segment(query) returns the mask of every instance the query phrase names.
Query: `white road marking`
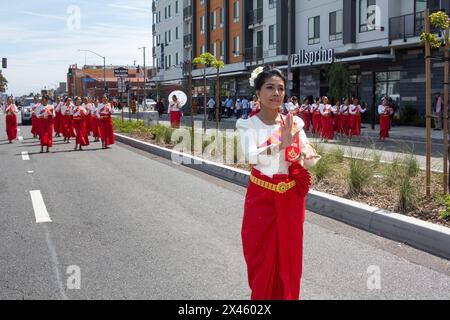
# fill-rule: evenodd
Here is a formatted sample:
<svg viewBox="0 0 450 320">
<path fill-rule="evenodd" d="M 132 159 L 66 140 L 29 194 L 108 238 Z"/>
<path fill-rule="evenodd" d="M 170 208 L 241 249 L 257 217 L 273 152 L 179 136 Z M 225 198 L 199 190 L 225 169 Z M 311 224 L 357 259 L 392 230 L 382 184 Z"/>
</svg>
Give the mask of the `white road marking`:
<svg viewBox="0 0 450 320">
<path fill-rule="evenodd" d="M 31 170 L 26 173 L 30 174 L 33 174 L 35 172 Z"/>
<path fill-rule="evenodd" d="M 24 151 L 23 153 L 22 151 L 22 159 L 25 161 L 29 161 L 30 159 L 29 154 L 28 156 L 28 152 Z"/>
<path fill-rule="evenodd" d="M 36 219 L 36 223 L 39 223 L 52 222 L 44 202 L 41 192 L 38 190 L 33 190 L 35 191 L 30 191 L 33 207 Z"/>
</svg>

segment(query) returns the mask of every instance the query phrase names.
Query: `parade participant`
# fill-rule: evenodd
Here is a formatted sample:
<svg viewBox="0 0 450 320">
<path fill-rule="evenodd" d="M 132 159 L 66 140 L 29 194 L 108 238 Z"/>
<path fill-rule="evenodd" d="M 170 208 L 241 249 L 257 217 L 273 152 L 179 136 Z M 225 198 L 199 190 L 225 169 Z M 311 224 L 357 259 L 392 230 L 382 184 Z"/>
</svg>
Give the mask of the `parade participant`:
<svg viewBox="0 0 450 320">
<path fill-rule="evenodd" d="M 297 97 L 295 96 L 294 95 L 291 99 L 292 104 L 291 107 L 293 109 L 292 112 L 293 115 L 301 118 L 300 111 L 300 107 L 298 102 L 299 102 Z"/>
<path fill-rule="evenodd" d="M 88 134 L 88 136 L 91 134 L 92 130 L 93 117 L 92 116 L 92 105 L 91 100 L 89 97 L 85 97 L 84 101 L 83 106 L 86 111 L 85 124 L 86 130 Z"/>
<path fill-rule="evenodd" d="M 350 100 L 345 98 L 344 103 L 341 109 L 341 120 L 342 130 L 346 137 L 350 137 L 350 112 L 349 114 L 350 106 Z"/>
<path fill-rule="evenodd" d="M 321 133 L 321 115 L 320 110 L 322 102 L 320 97 L 319 97 L 317 98 L 316 99 L 315 104 L 311 106 L 312 120 L 313 124 L 312 133 L 318 135 Z"/>
<path fill-rule="evenodd" d="M 309 132 L 310 131 L 311 117 L 311 106 L 308 98 L 305 98 L 304 97 L 302 106 L 300 107 L 300 111 L 301 117 L 304 122 L 304 130 L 305 132 Z"/>
<path fill-rule="evenodd" d="M 105 149 L 109 148 L 109 146 L 115 143 L 114 135 L 114 131 L 112 119 L 112 110 L 111 105 L 107 96 L 105 95 L 103 98 L 103 104 L 98 108 L 97 113 L 97 117 L 99 118 L 100 128 L 100 134 L 102 142 L 102 148 Z"/>
<path fill-rule="evenodd" d="M 350 137 L 355 136 L 360 136 L 361 132 L 361 114 L 366 112 L 367 110 L 366 108 L 362 108 L 359 102 L 359 99 L 355 98 L 352 105 L 351 104 L 349 109 L 350 119 Z"/>
<path fill-rule="evenodd" d="M 254 86 L 261 105 L 261 111 L 255 116 L 248 119 L 241 119 L 236 122 L 241 139 L 241 146 L 245 155 L 253 166 L 246 195 L 242 231 L 243 252 L 247 265 L 248 277 L 252 300 L 295 300 L 299 298 L 302 269 L 303 227 L 305 216 L 305 198 L 310 186 L 310 174 L 302 167 L 301 156 L 311 159 L 316 155 L 303 130 L 303 120 L 290 114 L 285 117 L 278 112 L 284 101 L 286 81 L 281 71 L 267 67 L 255 69 L 249 82 Z"/>
<path fill-rule="evenodd" d="M 39 124 L 39 120 L 37 116 L 36 115 L 36 111 L 40 106 L 39 98 L 40 97 L 36 96 L 34 98 L 34 104 L 32 108 L 32 124 L 31 133 L 33 134 L 33 138 L 37 138 L 38 134 L 40 133 Z"/>
<path fill-rule="evenodd" d="M 250 117 L 251 117 L 259 113 L 260 111 L 260 104 L 257 96 L 255 95 L 254 95 L 251 102 L 250 103 L 251 112 L 249 116 Z"/>
<path fill-rule="evenodd" d="M 41 105 L 36 111 L 36 115 L 39 120 L 39 126 L 40 132 L 39 136 L 40 140 L 41 148 L 40 154 L 44 152 L 44 147 L 47 147 L 46 152 L 48 153 L 50 148 L 53 147 L 53 129 L 54 109 L 52 104 L 49 104 L 49 97 L 46 95 L 44 95 L 41 100 Z"/>
<path fill-rule="evenodd" d="M 69 143 L 70 143 L 70 139 L 75 136 L 72 123 L 73 121 L 73 102 L 71 98 L 67 97 L 64 104 L 61 109 L 62 117 L 62 125 L 63 129 L 62 131 L 64 138 L 64 142 Z"/>
<path fill-rule="evenodd" d="M 378 105 L 378 111 L 380 118 L 380 139 L 384 141 L 389 137 L 390 122 L 390 118 L 393 112 L 393 110 L 391 107 L 387 98 L 383 98 L 382 101 L 382 105 Z"/>
<path fill-rule="evenodd" d="M 103 108 L 103 104 L 100 105 L 98 99 L 95 99 L 95 101 L 93 105 L 91 106 L 92 120 L 92 126 L 91 126 L 94 139 L 95 139 L 94 142 L 99 142 L 100 134 L 100 128 L 99 117 L 97 113 L 100 106 L 102 106 Z"/>
<path fill-rule="evenodd" d="M 62 114 L 61 109 L 64 104 L 61 100 L 61 97 L 58 96 L 53 106 L 55 111 L 54 125 L 55 137 L 60 137 L 63 131 L 63 118 Z"/>
<path fill-rule="evenodd" d="M 342 134 L 343 130 L 342 128 L 342 124 L 341 117 L 342 119 L 341 113 L 341 109 L 342 109 L 341 105 L 341 101 L 342 100 L 338 99 L 332 109 L 333 115 L 334 129 L 336 133 L 341 134 Z"/>
<path fill-rule="evenodd" d="M 8 97 L 5 109 L 6 119 L 6 131 L 9 142 L 10 143 L 17 138 L 18 126 L 17 121 L 17 117 L 18 109 L 14 103 L 12 97 Z"/>
<path fill-rule="evenodd" d="M 320 105 L 321 123 L 321 137 L 323 141 L 328 142 L 328 140 L 333 140 L 334 138 L 334 131 L 332 113 L 332 107 L 329 103 L 328 97 L 325 96 L 322 98 L 323 104 Z"/>
<path fill-rule="evenodd" d="M 76 142 L 74 150 L 78 150 L 83 151 L 82 146 L 88 146 L 89 144 L 88 134 L 86 124 L 87 113 L 86 110 L 82 104 L 82 100 L 81 97 L 75 97 L 75 106 L 73 110 L 73 115 L 72 124 L 75 132 L 76 138 Z"/>
<path fill-rule="evenodd" d="M 169 104 L 169 109 L 168 109 L 170 116 L 171 127 L 174 128 L 178 128 L 180 127 L 181 117 L 181 108 L 180 103 L 176 95 L 173 95 L 172 100 Z"/>
</svg>

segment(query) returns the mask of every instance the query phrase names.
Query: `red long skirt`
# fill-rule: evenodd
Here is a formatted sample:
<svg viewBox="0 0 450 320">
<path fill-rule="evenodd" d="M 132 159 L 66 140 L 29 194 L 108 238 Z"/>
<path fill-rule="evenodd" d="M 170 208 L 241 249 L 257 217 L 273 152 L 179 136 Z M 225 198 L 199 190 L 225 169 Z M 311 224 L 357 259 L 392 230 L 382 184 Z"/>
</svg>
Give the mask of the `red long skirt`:
<svg viewBox="0 0 450 320">
<path fill-rule="evenodd" d="M 360 136 L 361 132 L 361 116 L 359 115 L 350 115 L 350 122 L 351 132 L 351 136 Z"/>
<path fill-rule="evenodd" d="M 350 116 L 348 115 L 341 115 L 341 120 L 342 132 L 348 137 L 350 134 Z"/>
<path fill-rule="evenodd" d="M 343 117 L 339 114 L 334 114 L 333 122 L 334 126 L 334 128 L 335 132 L 340 133 L 342 133 L 342 128 L 341 117 Z"/>
<path fill-rule="evenodd" d="M 102 142 L 106 144 L 106 146 L 111 145 L 115 143 L 114 132 L 113 124 L 111 116 L 106 118 L 103 118 L 99 119 L 100 123 L 100 134 L 102 141 Z"/>
<path fill-rule="evenodd" d="M 85 124 L 88 135 L 90 135 L 90 134 L 93 130 L 92 122 L 93 120 L 92 114 L 91 116 L 90 114 L 85 117 Z"/>
<path fill-rule="evenodd" d="M 6 131 L 8 138 L 9 141 L 15 140 L 17 137 L 18 126 L 17 123 L 17 116 L 14 114 L 10 115 L 7 115 L 6 118 Z"/>
<path fill-rule="evenodd" d="M 64 131 L 63 130 L 62 120 L 63 121 L 61 112 L 55 112 L 54 125 L 54 129 L 55 133 L 60 134 Z"/>
<path fill-rule="evenodd" d="M 390 116 L 388 115 L 380 115 L 380 138 L 387 138 L 389 137 L 390 121 Z"/>
<path fill-rule="evenodd" d="M 315 134 L 320 134 L 321 132 L 321 119 L 322 117 L 320 113 L 313 113 L 312 117 L 313 123 L 313 129 L 312 133 Z"/>
<path fill-rule="evenodd" d="M 100 121 L 98 118 L 94 117 L 92 117 L 92 126 L 91 126 L 94 139 L 95 138 L 101 138 Z"/>
<path fill-rule="evenodd" d="M 179 111 L 171 111 L 170 114 L 171 127 L 174 128 L 178 128 L 180 127 L 181 117 L 181 112 Z"/>
<path fill-rule="evenodd" d="M 50 117 L 46 119 L 43 118 L 39 119 L 40 126 L 40 135 L 39 133 L 40 142 L 41 146 L 45 146 L 49 147 L 49 148 L 53 146 L 53 119 L 54 118 Z"/>
<path fill-rule="evenodd" d="M 89 144 L 88 133 L 86 127 L 86 123 L 85 119 L 81 118 L 82 119 L 75 119 L 75 117 L 72 121 L 73 127 L 75 131 L 76 137 L 76 144 L 82 146 L 88 146 Z"/>
<path fill-rule="evenodd" d="M 333 140 L 334 138 L 334 133 L 333 120 L 331 116 L 326 116 L 328 117 L 322 116 L 322 120 L 321 118 L 322 124 L 322 138 L 326 140 Z"/>
<path fill-rule="evenodd" d="M 69 139 L 73 137 L 75 137 L 74 130 L 72 124 L 72 119 L 73 117 L 69 115 L 65 115 L 62 120 L 63 128 L 62 132 L 64 136 L 64 138 Z"/>
<path fill-rule="evenodd" d="M 252 291 L 251 300 L 298 300 L 300 295 L 300 288 L 302 269 L 303 243 L 303 228 L 305 217 L 305 197 L 301 197 L 299 190 L 295 187 L 283 194 L 276 193 L 249 182 L 249 186 L 247 190 L 241 236 L 242 236 L 244 256 L 247 264 L 249 286 Z M 275 175 L 272 179 L 262 174 L 258 170 L 252 169 L 252 175 L 258 178 L 275 184 L 288 181 L 288 175 Z"/>
<path fill-rule="evenodd" d="M 303 112 L 302 114 L 302 118 L 304 122 L 305 125 L 304 128 L 305 131 L 309 131 L 310 130 L 311 116 L 310 112 Z"/>
<path fill-rule="evenodd" d="M 34 135 L 39 135 L 40 133 L 40 129 L 39 127 L 40 121 L 39 117 L 38 119 L 33 113 L 32 118 L 32 124 L 31 133 Z"/>
</svg>

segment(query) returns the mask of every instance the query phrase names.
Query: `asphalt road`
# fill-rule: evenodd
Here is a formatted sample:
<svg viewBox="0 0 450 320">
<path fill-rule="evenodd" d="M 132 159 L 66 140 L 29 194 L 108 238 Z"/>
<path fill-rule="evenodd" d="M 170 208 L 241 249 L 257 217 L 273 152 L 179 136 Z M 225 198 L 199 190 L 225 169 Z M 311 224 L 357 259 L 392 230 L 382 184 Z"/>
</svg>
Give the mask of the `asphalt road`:
<svg viewBox="0 0 450 320">
<path fill-rule="evenodd" d="M 4 116 L 0 115 L 0 271 L 0 299 L 249 299 L 250 292 L 248 288 L 240 235 L 245 189 L 119 144 L 108 150 L 103 150 L 97 142 L 81 152 L 72 152 L 73 144 L 67 145 L 58 138 L 50 154 L 39 154 L 40 147 L 37 140 L 31 138 L 29 126 L 20 128 L 23 141 L 16 141 L 11 145 L 6 142 Z M 302 299 L 450 299 L 450 262 L 395 242 L 390 241 L 318 215 L 308 211 L 305 227 L 304 260 Z M 30 191 L 39 191 L 52 222 L 37 223 Z M 28 152 L 30 160 L 23 160 L 22 152 Z"/>
</svg>

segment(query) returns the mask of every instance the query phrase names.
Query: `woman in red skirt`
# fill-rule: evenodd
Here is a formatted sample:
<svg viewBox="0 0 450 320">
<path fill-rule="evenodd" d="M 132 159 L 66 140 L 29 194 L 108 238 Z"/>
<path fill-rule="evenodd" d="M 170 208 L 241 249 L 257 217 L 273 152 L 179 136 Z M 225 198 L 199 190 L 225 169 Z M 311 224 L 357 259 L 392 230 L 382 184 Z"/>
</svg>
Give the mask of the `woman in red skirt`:
<svg viewBox="0 0 450 320">
<path fill-rule="evenodd" d="M 53 128 L 54 110 L 53 106 L 49 102 L 49 97 L 46 95 L 44 95 L 41 100 L 41 105 L 37 111 L 36 114 L 39 120 L 40 135 L 39 133 L 41 148 L 41 153 L 45 152 L 44 151 L 44 147 L 47 147 L 46 152 L 48 153 L 50 148 L 53 146 Z"/>
<path fill-rule="evenodd" d="M 100 125 L 100 134 L 102 142 L 102 148 L 105 149 L 109 148 L 109 146 L 115 143 L 114 135 L 114 131 L 112 119 L 112 107 L 107 96 L 103 96 L 103 105 L 101 105 L 97 111 L 98 116 Z"/>
<path fill-rule="evenodd" d="M 342 131 L 341 112 L 341 102 L 339 98 L 338 101 L 337 99 L 335 105 L 332 109 L 333 115 L 333 119 L 334 129 L 337 134 L 342 134 L 343 130 Z"/>
<path fill-rule="evenodd" d="M 100 124 L 99 122 L 100 120 L 97 112 L 99 107 L 99 100 L 97 99 L 95 99 L 94 104 L 93 103 L 91 108 L 92 118 L 92 124 L 91 126 L 94 139 L 95 139 L 94 142 L 99 142 L 100 140 L 101 135 L 100 134 Z"/>
<path fill-rule="evenodd" d="M 389 137 L 390 122 L 390 118 L 393 113 L 393 109 L 390 107 L 389 102 L 386 98 L 383 98 L 382 103 L 383 104 L 378 106 L 378 111 L 380 118 L 380 139 L 384 141 Z"/>
<path fill-rule="evenodd" d="M 321 115 L 320 111 L 321 103 L 322 102 L 320 97 L 318 97 L 317 99 L 316 97 L 316 102 L 311 107 L 312 120 L 313 124 L 312 133 L 316 135 L 320 135 L 322 130 Z"/>
<path fill-rule="evenodd" d="M 176 95 L 173 95 L 172 100 L 169 104 L 169 109 L 171 125 L 172 128 L 178 128 L 180 127 L 181 117 L 181 108 L 180 103 Z"/>
<path fill-rule="evenodd" d="M 62 133 L 63 125 L 62 126 L 63 117 L 61 111 L 61 109 L 64 104 L 61 100 L 62 99 L 58 96 L 56 101 L 54 105 L 55 115 L 54 121 L 54 125 L 55 137 L 60 137 Z"/>
<path fill-rule="evenodd" d="M 257 96 L 254 95 L 252 101 L 250 103 L 251 112 L 249 116 L 250 117 L 254 116 L 259 113 L 260 109 L 260 104 L 258 100 Z"/>
<path fill-rule="evenodd" d="M 342 130 L 344 134 L 346 137 L 350 137 L 350 112 L 349 114 L 350 106 L 350 101 L 349 99 L 345 99 L 343 106 L 341 108 L 341 120 Z"/>
<path fill-rule="evenodd" d="M 304 122 L 304 130 L 305 132 L 309 132 L 310 131 L 311 115 L 311 106 L 309 102 L 308 98 L 304 98 L 302 106 L 300 108 L 300 115 L 302 119 Z"/>
<path fill-rule="evenodd" d="M 299 157 L 303 155 L 307 158 L 312 158 L 314 154 L 303 130 L 303 120 L 290 114 L 284 116 L 278 113 L 284 101 L 286 81 L 281 71 L 265 67 L 258 75 L 254 71 L 250 82 L 254 84 L 262 109 L 256 116 L 246 119 L 238 119 L 237 126 L 241 139 L 242 149 L 253 167 L 246 196 L 242 229 L 241 233 L 245 260 L 247 264 L 248 280 L 252 292 L 250 297 L 254 300 L 295 300 L 299 299 L 302 269 L 303 227 L 305 216 L 305 198 L 310 186 L 310 174 L 303 167 Z"/>
<path fill-rule="evenodd" d="M 17 138 L 18 125 L 17 122 L 17 116 L 18 110 L 16 106 L 13 101 L 13 97 L 8 97 L 7 100 L 7 105 L 5 110 L 6 118 L 6 131 L 9 142 L 10 143 Z"/>
<path fill-rule="evenodd" d="M 93 121 L 92 112 L 92 105 L 91 101 L 89 97 L 85 97 L 83 106 L 86 111 L 86 116 L 85 121 L 86 121 L 85 125 L 89 136 L 92 131 L 93 131 L 92 126 Z"/>
<path fill-rule="evenodd" d="M 360 136 L 361 134 L 361 114 L 367 112 L 365 111 L 367 110 L 362 108 L 359 102 L 359 99 L 355 98 L 352 105 L 351 104 L 349 109 L 350 117 L 350 137 L 355 136 Z"/>
<path fill-rule="evenodd" d="M 33 138 L 37 138 L 40 132 L 39 125 L 39 119 L 36 114 L 36 112 L 40 106 L 40 104 L 38 96 L 35 96 L 34 99 L 34 104 L 32 108 L 32 124 L 31 133 L 33 134 Z"/>
<path fill-rule="evenodd" d="M 332 108 L 331 104 L 327 103 L 329 102 L 328 97 L 324 96 L 322 99 L 323 103 L 320 107 L 321 121 L 322 122 L 321 127 L 322 127 L 321 136 L 323 141 L 327 142 L 334 139 L 334 131 L 332 113 Z"/>
<path fill-rule="evenodd" d="M 75 132 L 76 138 L 76 142 L 74 150 L 78 150 L 83 151 L 82 146 L 88 146 L 89 144 L 88 134 L 86 124 L 86 111 L 82 105 L 82 100 L 80 96 L 75 99 L 75 106 L 73 111 L 73 115 L 72 124 Z M 79 150 L 78 148 L 79 145 Z"/>
<path fill-rule="evenodd" d="M 70 143 L 70 139 L 75 136 L 72 124 L 73 114 L 73 106 L 72 99 L 70 98 L 66 98 L 65 103 L 62 107 L 61 109 L 62 117 L 62 125 L 63 129 L 62 131 L 64 138 L 64 142 L 69 143 Z"/>
</svg>

